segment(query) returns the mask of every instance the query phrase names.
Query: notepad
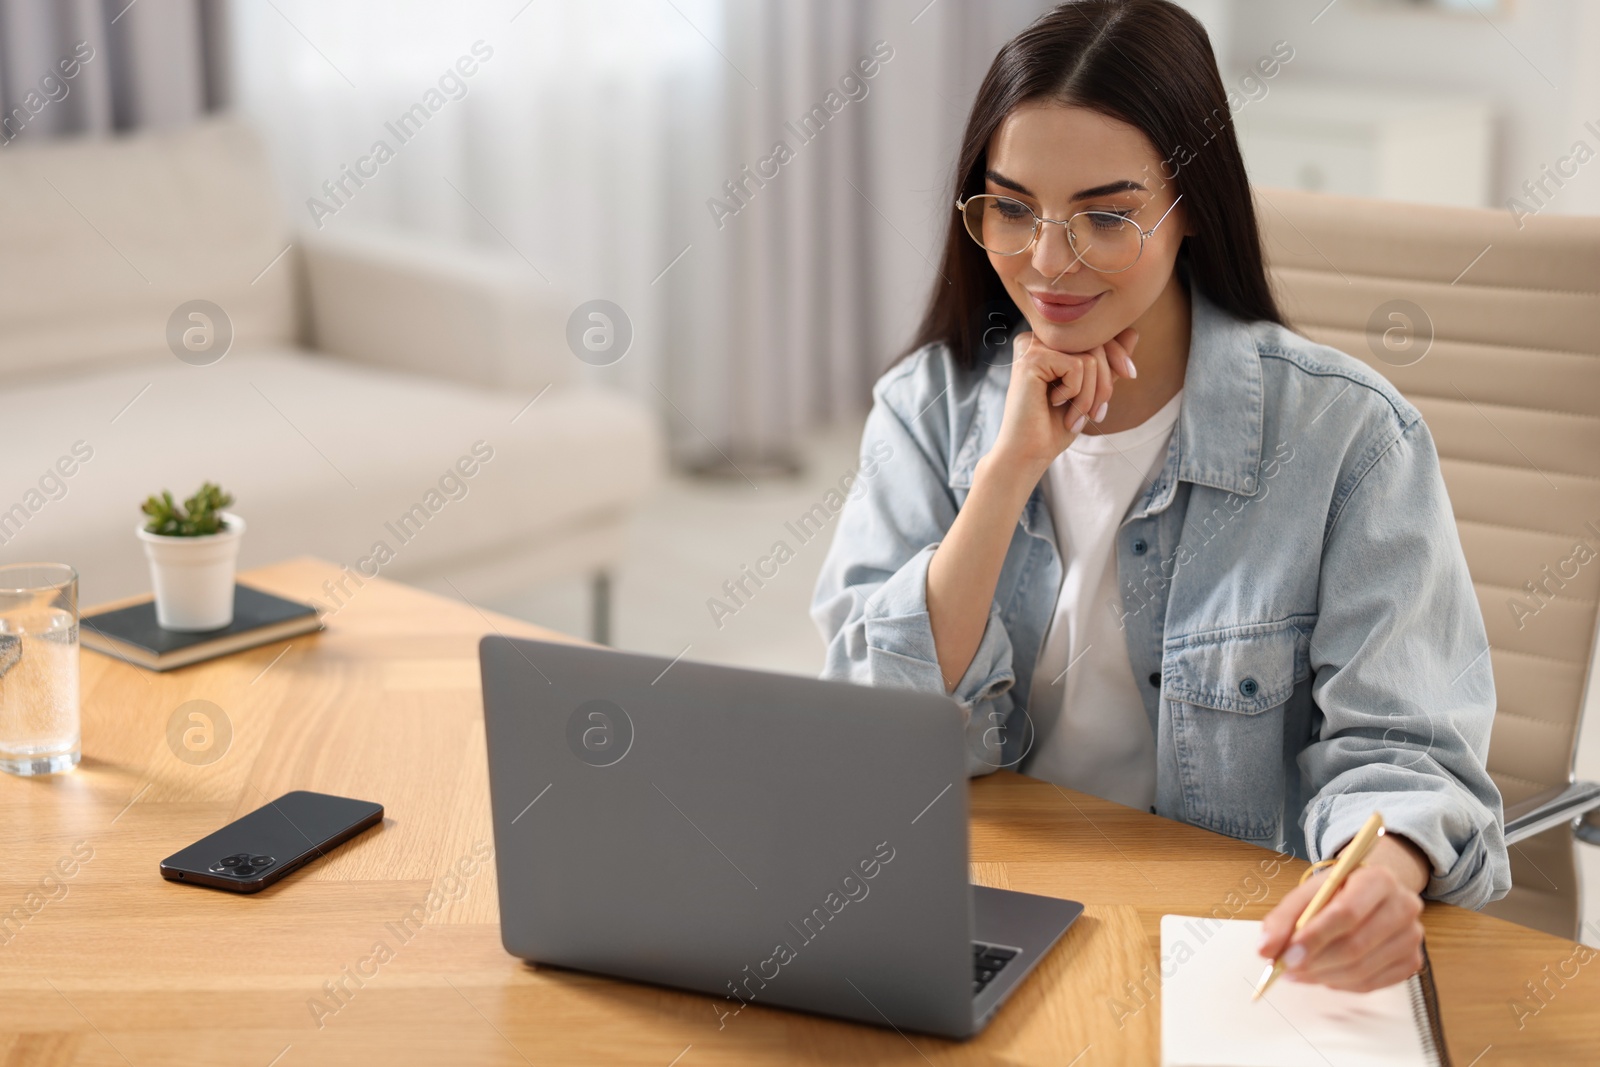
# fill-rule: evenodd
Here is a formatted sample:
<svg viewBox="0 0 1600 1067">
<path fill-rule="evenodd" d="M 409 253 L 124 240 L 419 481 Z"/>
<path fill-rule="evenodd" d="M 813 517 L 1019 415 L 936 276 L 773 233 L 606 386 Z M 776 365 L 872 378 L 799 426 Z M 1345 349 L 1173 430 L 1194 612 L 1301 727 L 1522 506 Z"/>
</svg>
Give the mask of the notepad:
<svg viewBox="0 0 1600 1067">
<path fill-rule="evenodd" d="M 1162 1067 L 1450 1067 L 1440 1029 L 1430 967 L 1402 983 L 1363 994 L 1279 979 L 1260 1001 L 1251 1001 L 1253 990 L 1269 961 L 1257 954 L 1261 922 L 1169 915 L 1161 919 L 1162 1029 Z"/>
</svg>

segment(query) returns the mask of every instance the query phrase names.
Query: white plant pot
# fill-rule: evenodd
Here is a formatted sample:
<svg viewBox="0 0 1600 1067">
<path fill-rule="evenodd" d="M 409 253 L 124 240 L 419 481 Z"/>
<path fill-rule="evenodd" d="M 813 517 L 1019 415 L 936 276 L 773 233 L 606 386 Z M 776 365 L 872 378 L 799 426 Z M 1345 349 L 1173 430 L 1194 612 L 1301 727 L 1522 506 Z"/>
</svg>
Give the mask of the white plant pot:
<svg viewBox="0 0 1600 1067">
<path fill-rule="evenodd" d="M 232 623 L 236 564 L 245 523 L 238 515 L 224 511 L 222 515 L 224 526 L 218 533 L 193 537 L 150 534 L 141 524 L 135 527 L 150 567 L 158 624 L 165 629 L 186 632 L 216 630 Z"/>
</svg>

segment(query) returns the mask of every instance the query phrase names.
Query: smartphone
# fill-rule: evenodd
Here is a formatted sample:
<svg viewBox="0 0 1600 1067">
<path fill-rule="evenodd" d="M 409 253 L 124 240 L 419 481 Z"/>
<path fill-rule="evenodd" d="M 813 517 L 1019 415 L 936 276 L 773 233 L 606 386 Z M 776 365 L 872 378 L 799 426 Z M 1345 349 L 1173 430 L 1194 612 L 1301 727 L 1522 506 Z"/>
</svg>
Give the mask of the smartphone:
<svg viewBox="0 0 1600 1067">
<path fill-rule="evenodd" d="M 163 860 L 159 866 L 163 878 L 242 893 L 256 893 L 383 819 L 383 808 L 380 804 L 306 791 L 293 791 L 242 817 Z"/>
</svg>

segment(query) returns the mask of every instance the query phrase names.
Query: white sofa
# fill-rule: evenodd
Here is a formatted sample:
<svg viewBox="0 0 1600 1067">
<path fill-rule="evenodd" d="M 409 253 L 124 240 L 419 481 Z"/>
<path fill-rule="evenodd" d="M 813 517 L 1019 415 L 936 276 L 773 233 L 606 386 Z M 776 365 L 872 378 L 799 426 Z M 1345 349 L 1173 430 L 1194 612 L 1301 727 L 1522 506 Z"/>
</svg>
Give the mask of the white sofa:
<svg viewBox="0 0 1600 1067">
<path fill-rule="evenodd" d="M 55 142 L 0 150 L 0 561 L 50 559 L 76 565 L 84 604 L 147 590 L 149 577 L 134 531 L 143 497 L 166 487 L 181 499 L 209 478 L 233 493 L 246 524 L 241 567 L 306 553 L 477 600 L 567 574 L 602 576 L 623 551 L 630 516 L 662 474 L 665 437 L 646 405 L 618 391 L 585 384 L 565 340 L 566 315 L 578 303 L 539 278 L 518 255 L 354 232 L 333 220 L 322 233 L 291 231 L 258 141 L 238 120 L 212 120 L 175 132 Z M 235 331 L 231 347 L 220 361 L 198 366 L 175 357 L 167 341 L 169 316 L 195 298 L 220 305 Z"/>
</svg>

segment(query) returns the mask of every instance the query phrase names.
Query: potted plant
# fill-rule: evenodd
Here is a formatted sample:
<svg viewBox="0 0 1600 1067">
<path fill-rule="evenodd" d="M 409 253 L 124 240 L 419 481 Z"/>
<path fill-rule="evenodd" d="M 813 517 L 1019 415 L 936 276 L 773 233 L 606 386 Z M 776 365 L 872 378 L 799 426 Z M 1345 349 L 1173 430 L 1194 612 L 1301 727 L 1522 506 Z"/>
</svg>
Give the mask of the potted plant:
<svg viewBox="0 0 1600 1067">
<path fill-rule="evenodd" d="M 224 510 L 235 498 L 209 481 L 179 507 L 168 490 L 148 498 L 141 507 L 149 520 L 136 528 L 151 570 L 158 625 L 167 630 L 190 632 L 222 629 L 233 621 L 235 569 L 245 523 L 238 515 Z"/>
</svg>

